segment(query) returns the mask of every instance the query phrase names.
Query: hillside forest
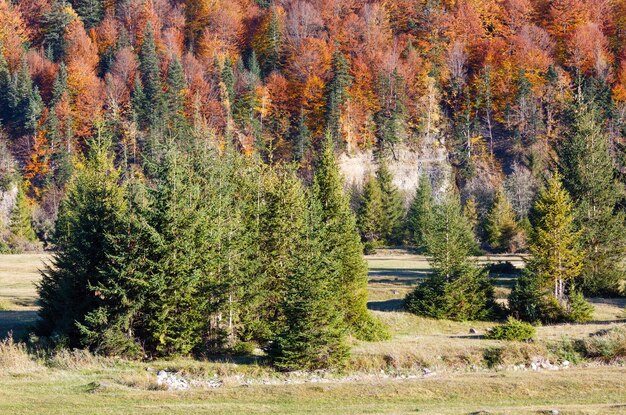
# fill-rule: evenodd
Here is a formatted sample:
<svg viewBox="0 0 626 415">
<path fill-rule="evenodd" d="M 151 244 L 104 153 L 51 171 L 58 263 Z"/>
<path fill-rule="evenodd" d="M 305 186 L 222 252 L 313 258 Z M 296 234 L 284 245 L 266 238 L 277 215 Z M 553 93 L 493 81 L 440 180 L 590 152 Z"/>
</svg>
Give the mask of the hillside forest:
<svg viewBox="0 0 626 415">
<path fill-rule="evenodd" d="M 0 252 L 9 253 L 46 249 L 54 253 L 38 287 L 41 308 L 37 334 L 48 345 L 89 348 L 98 353 L 133 357 L 248 353 L 260 346 L 278 369 L 335 367 L 346 361 L 351 337 L 371 341 L 387 339 L 388 331 L 367 309 L 367 267 L 362 255 L 383 246 L 408 246 L 428 256 L 435 271 L 404 299 L 405 310 L 424 316 L 457 320 L 497 320 L 509 316 L 532 323 L 581 322 L 592 318 L 587 297 L 624 295 L 626 144 L 626 0 L 537 0 L 0 0 Z M 490 272 L 471 258 L 482 253 L 526 253 L 527 265 L 505 305 L 496 301 Z M 401 189 L 393 166 L 404 151 L 426 159 L 433 148 L 443 153 L 444 175 L 417 164 L 419 185 Z M 363 183 L 347 183 L 338 159 L 362 153 L 372 159 Z"/>
</svg>

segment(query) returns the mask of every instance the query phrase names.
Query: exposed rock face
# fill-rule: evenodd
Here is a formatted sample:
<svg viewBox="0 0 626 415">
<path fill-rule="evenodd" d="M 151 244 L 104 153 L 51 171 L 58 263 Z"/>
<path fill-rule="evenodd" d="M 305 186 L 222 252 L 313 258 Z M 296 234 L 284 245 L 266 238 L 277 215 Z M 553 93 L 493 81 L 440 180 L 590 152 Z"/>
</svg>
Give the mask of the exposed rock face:
<svg viewBox="0 0 626 415">
<path fill-rule="evenodd" d="M 7 225 L 9 223 L 10 213 L 14 206 L 18 191 L 17 185 L 13 185 L 13 186 L 4 192 L 0 187 L 0 232 L 2 229 L 3 225 Z"/>
<path fill-rule="evenodd" d="M 421 175 L 426 174 L 430 176 L 435 195 L 441 194 L 447 187 L 450 182 L 451 174 L 451 167 L 448 161 L 448 154 L 443 143 L 434 139 L 429 145 L 425 144 L 418 150 L 410 148 L 405 145 L 398 145 L 394 151 L 394 156 L 388 160 L 389 169 L 393 175 L 395 184 L 398 188 L 408 199 L 412 198 L 418 185 Z M 369 176 L 375 174 L 377 166 L 372 149 L 353 152 L 349 154 L 345 153 L 340 155 L 338 162 L 346 181 L 346 186 L 360 190 Z"/>
</svg>

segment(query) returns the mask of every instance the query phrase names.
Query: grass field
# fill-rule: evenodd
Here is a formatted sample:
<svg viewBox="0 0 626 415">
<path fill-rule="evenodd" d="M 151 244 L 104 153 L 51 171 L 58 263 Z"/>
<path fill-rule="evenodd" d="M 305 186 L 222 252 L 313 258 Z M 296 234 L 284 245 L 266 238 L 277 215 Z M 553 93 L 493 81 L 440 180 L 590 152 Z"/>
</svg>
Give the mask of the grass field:
<svg viewBox="0 0 626 415">
<path fill-rule="evenodd" d="M 559 370 L 512 370 L 516 365 L 540 358 L 547 358 L 557 365 L 563 356 L 553 347 L 565 338 L 586 339 L 591 334 L 617 327 L 625 327 L 624 300 L 591 299 L 595 306 L 594 321 L 588 324 L 538 327 L 538 339 L 533 343 L 506 343 L 481 339 L 481 333 L 494 324 L 485 322 L 463 323 L 425 319 L 400 311 L 402 297 L 430 271 L 427 261 L 422 257 L 399 251 L 380 250 L 378 254 L 368 257 L 370 268 L 370 309 L 391 328 L 392 340 L 378 343 L 354 342 L 350 368 L 346 373 L 314 374 L 280 374 L 261 364 L 236 362 L 209 362 L 184 359 L 150 362 L 131 362 L 97 357 L 83 352 L 65 352 L 52 357 L 33 357 L 17 346 L 0 343 L 0 414 L 189 414 L 194 413 L 229 414 L 379 414 L 465 414 L 476 413 L 509 414 L 534 414 L 557 410 L 562 414 L 626 414 L 626 366 L 614 363 L 610 365 L 589 361 L 566 369 L 555 365 Z M 45 256 L 39 255 L 0 256 L 0 326 L 0 332 L 26 332 L 36 319 L 36 281 Z M 196 384 L 189 391 L 167 391 L 156 385 L 156 371 L 168 368 Z M 497 276 L 496 284 L 503 299 L 514 281 L 512 276 Z M 502 364 L 492 369 L 485 367 L 486 355 L 496 349 Z M 510 261 L 519 267 L 524 265 L 521 257 L 491 257 L 480 261 Z M 222 387 L 210 388 L 207 381 L 218 378 Z M 470 335 L 470 327 L 478 333 Z"/>
</svg>

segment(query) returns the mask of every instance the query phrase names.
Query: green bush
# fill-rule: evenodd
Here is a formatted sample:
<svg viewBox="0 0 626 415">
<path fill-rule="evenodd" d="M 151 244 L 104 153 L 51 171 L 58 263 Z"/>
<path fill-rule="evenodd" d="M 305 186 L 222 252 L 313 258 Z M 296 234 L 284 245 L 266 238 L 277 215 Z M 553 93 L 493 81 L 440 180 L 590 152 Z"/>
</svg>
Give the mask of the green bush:
<svg viewBox="0 0 626 415">
<path fill-rule="evenodd" d="M 505 324 L 493 328 L 484 336 L 488 339 L 514 341 L 527 341 L 533 339 L 536 333 L 536 331 L 534 327 L 528 323 L 517 320 L 510 316 Z"/>
<path fill-rule="evenodd" d="M 232 354 L 236 355 L 241 356 L 251 355 L 254 351 L 257 345 L 253 342 L 239 341 L 232 346 L 231 350 Z"/>
<path fill-rule="evenodd" d="M 583 295 L 580 291 L 573 291 L 570 295 L 569 301 L 569 305 L 567 315 L 567 319 L 571 322 L 578 323 L 582 323 L 586 322 L 591 321 L 593 315 L 594 309 L 593 305 L 586 301 Z"/>
</svg>

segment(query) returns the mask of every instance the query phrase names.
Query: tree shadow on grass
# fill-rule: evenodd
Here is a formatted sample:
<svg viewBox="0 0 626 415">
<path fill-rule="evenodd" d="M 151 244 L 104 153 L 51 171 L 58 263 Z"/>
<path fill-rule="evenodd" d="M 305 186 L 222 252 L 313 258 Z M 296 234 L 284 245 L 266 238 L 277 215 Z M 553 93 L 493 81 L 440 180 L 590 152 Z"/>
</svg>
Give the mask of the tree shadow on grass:
<svg viewBox="0 0 626 415">
<path fill-rule="evenodd" d="M 0 338 L 3 338 L 12 332 L 14 337 L 18 338 L 25 334 L 35 324 L 38 319 L 37 311 L 29 310 L 11 310 L 7 311 L 0 311 Z"/>
<path fill-rule="evenodd" d="M 382 311 L 388 311 L 386 312 L 395 311 L 401 311 L 403 308 L 403 299 L 391 299 L 390 300 L 380 301 L 370 301 L 367 305 L 369 310 Z"/>
</svg>

